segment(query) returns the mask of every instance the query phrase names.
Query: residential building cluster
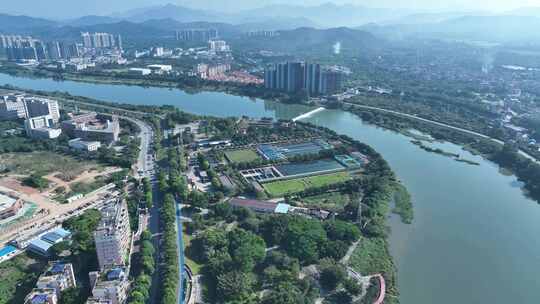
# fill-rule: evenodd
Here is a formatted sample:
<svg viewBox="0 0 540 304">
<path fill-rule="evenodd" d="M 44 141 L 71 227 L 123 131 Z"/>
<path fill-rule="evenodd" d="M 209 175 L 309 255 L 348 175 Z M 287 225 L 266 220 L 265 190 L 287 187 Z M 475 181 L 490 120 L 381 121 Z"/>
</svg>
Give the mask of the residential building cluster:
<svg viewBox="0 0 540 304">
<path fill-rule="evenodd" d="M 0 46 L 6 53 L 8 60 L 15 61 L 27 60 L 28 61 L 36 61 L 69 59 L 81 56 L 80 55 L 80 50 L 78 45 L 74 43 L 70 43 L 55 41 L 45 43 L 41 40 L 35 39 L 29 36 L 11 35 L 0 35 Z"/>
<path fill-rule="evenodd" d="M 176 31 L 176 38 L 178 41 L 195 42 L 206 42 L 210 40 L 218 38 L 218 30 L 211 28 L 199 28 L 197 29 L 185 29 Z"/>
<path fill-rule="evenodd" d="M 323 67 L 319 64 L 303 62 L 288 62 L 271 65 L 265 69 L 264 84 L 267 89 L 277 90 L 292 93 L 297 93 L 303 91 L 310 95 L 327 95 L 336 93 L 342 89 L 343 75 L 341 71 L 327 67 Z"/>
<path fill-rule="evenodd" d="M 198 64 L 196 69 L 197 71 L 197 76 L 203 79 L 214 80 L 223 75 L 231 69 L 231 68 L 230 64 L 214 64 L 216 65 L 202 63 Z"/>
<path fill-rule="evenodd" d="M 81 36 L 84 48 L 107 49 L 122 49 L 122 39 L 121 35 L 114 35 L 107 33 L 103 33 L 95 32 L 97 33 L 82 32 Z"/>
<path fill-rule="evenodd" d="M 260 30 L 256 31 L 250 31 L 246 33 L 246 36 L 249 37 L 274 37 L 279 36 L 279 32 L 278 31 L 266 30 Z"/>
<path fill-rule="evenodd" d="M 229 52 L 231 51 L 231 49 L 229 45 L 223 40 L 209 40 L 208 43 L 208 47 L 210 52 L 218 53 Z"/>
</svg>

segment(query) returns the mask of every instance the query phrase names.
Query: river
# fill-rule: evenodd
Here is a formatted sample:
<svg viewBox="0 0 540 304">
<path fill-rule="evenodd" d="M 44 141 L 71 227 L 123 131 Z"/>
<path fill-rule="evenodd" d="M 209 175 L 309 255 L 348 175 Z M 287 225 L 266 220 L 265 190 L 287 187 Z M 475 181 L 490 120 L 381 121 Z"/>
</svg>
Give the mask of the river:
<svg viewBox="0 0 540 304">
<path fill-rule="evenodd" d="M 382 154 L 409 190 L 413 198 L 415 217 L 413 224 L 404 226 L 394 215 L 389 220 L 392 231 L 390 240 L 392 253 L 398 266 L 398 278 L 402 304 L 430 304 L 483 303 L 497 304 L 520 303 L 538 303 L 540 299 L 537 276 L 540 271 L 540 242 L 535 241 L 537 233 L 540 229 L 540 206 L 523 195 L 515 176 L 501 175 L 498 166 L 462 150 L 458 146 L 448 143 L 432 144 L 447 151 L 461 154 L 463 158 L 478 161 L 480 167 L 457 162 L 445 156 L 427 152 L 410 143 L 410 139 L 400 134 L 365 124 L 353 114 L 336 110 L 324 110 L 303 119 L 324 126 L 369 144 Z M 110 101 L 118 101 L 136 104 L 171 104 L 191 113 L 220 116 L 235 116 L 246 115 L 254 117 L 292 118 L 310 109 L 304 107 L 285 105 L 217 93 L 186 94 L 178 90 L 115 85 L 99 85 L 67 81 L 60 82 L 44 79 L 18 78 L 0 74 L 0 82 L 30 89 L 66 91 L 74 95 L 80 95 Z"/>
</svg>

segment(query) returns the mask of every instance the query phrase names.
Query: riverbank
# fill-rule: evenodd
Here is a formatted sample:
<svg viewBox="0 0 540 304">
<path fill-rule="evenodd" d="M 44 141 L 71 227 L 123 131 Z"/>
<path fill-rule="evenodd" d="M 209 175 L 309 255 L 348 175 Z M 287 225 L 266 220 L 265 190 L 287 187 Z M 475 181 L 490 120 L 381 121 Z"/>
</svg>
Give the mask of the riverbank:
<svg viewBox="0 0 540 304">
<path fill-rule="evenodd" d="M 132 86 L 178 89 L 182 90 L 190 94 L 195 94 L 203 92 L 218 92 L 230 95 L 276 101 L 288 104 L 308 104 L 299 100 L 298 96 L 293 96 L 288 94 L 275 91 L 270 91 L 259 85 L 249 84 L 241 84 L 230 82 L 223 82 L 211 81 L 189 76 L 177 76 L 157 75 L 141 76 L 122 73 L 110 73 L 99 71 L 78 72 L 56 71 L 45 69 L 23 67 L 9 63 L 3 62 L 0 66 L 0 73 L 6 74 L 17 77 L 30 77 L 52 79 L 59 81 L 72 81 L 96 84 L 108 84 Z"/>
<path fill-rule="evenodd" d="M 487 138 L 464 132 L 456 129 L 434 124 L 429 122 L 388 112 L 382 112 L 366 108 L 355 108 L 351 107 L 347 110 L 361 118 L 365 122 L 387 129 L 397 132 L 402 133 L 407 130 L 414 129 L 431 136 L 434 140 L 447 141 L 477 152 L 483 158 L 509 170 L 518 177 L 520 181 L 524 182 L 524 189 L 528 195 L 538 203 L 540 203 L 540 165 L 529 158 L 523 156 L 517 148 L 511 145 L 502 143 L 497 143 Z M 475 162 L 458 158 L 453 158 L 457 161 L 474 165 L 478 164 Z M 439 153 L 435 148 L 432 152 Z"/>
</svg>

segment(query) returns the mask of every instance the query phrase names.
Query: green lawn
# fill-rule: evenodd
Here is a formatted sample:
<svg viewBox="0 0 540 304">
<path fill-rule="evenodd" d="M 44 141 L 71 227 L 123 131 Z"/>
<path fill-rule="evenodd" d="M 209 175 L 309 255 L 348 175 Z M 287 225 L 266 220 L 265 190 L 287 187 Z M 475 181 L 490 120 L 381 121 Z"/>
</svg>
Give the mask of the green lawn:
<svg viewBox="0 0 540 304">
<path fill-rule="evenodd" d="M 331 210 L 337 212 L 343 211 L 344 206 L 350 202 L 350 198 L 348 194 L 344 194 L 339 192 L 333 192 L 331 193 L 327 193 L 319 195 L 306 197 L 301 200 L 302 203 L 310 207 Z"/>
<path fill-rule="evenodd" d="M 251 149 L 240 149 L 242 150 L 237 150 L 229 151 L 225 152 L 225 155 L 230 162 L 236 163 L 249 162 L 260 159 L 259 155 L 253 150 Z"/>
<path fill-rule="evenodd" d="M 277 181 L 264 184 L 263 186 L 270 196 L 277 197 L 302 191 L 309 188 L 320 187 L 337 183 L 343 182 L 350 179 L 350 176 L 348 172 L 339 172 L 331 174 L 324 175 L 320 175 L 308 177 L 289 180 Z"/>
</svg>

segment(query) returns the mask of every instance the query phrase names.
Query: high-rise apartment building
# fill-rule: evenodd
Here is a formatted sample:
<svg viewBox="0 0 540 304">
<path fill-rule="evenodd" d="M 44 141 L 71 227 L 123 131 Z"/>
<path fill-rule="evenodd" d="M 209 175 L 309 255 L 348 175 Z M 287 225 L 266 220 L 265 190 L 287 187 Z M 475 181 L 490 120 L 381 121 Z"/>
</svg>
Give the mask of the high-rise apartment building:
<svg viewBox="0 0 540 304">
<path fill-rule="evenodd" d="M 99 32 L 94 33 L 82 32 L 81 36 L 83 44 L 83 47 L 88 48 L 95 48 L 99 49 L 101 48 L 110 49 L 115 48 L 122 49 L 122 39 L 120 35 L 116 36 L 108 33 L 97 33 Z"/>
<path fill-rule="evenodd" d="M 98 227 L 94 233 L 95 242 L 99 265 L 101 269 L 112 266 L 125 265 L 131 242 L 131 232 L 129 222 L 127 206 L 124 200 L 118 200 L 120 201 L 110 204 L 101 210 L 102 217 Z"/>
<path fill-rule="evenodd" d="M 343 76 L 340 72 L 323 68 L 319 64 L 295 62 L 281 63 L 266 67 L 265 72 L 264 82 L 267 89 L 277 90 L 292 93 L 296 93 L 304 90 L 308 95 L 323 95 L 335 93 L 341 90 Z"/>
<path fill-rule="evenodd" d="M 176 31 L 176 39 L 179 41 L 205 42 L 207 42 L 210 40 L 218 38 L 218 33 L 217 29 L 206 29 L 202 28 L 200 29 L 188 29 L 180 30 Z"/>
</svg>

